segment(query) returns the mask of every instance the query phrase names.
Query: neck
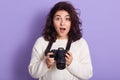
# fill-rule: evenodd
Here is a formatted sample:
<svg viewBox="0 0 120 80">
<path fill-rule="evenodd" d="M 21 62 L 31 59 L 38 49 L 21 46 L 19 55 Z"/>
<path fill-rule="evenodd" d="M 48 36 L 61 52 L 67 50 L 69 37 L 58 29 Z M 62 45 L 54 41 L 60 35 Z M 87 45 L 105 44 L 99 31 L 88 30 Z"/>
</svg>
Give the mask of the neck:
<svg viewBox="0 0 120 80">
<path fill-rule="evenodd" d="M 68 36 L 62 37 L 58 36 L 57 39 L 68 39 Z"/>
</svg>

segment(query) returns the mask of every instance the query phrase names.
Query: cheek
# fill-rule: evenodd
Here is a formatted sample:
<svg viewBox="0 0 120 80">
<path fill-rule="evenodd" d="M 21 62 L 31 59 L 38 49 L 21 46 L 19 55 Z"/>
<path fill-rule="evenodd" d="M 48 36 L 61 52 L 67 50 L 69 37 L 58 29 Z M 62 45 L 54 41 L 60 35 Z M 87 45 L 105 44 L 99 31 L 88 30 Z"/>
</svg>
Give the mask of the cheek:
<svg viewBox="0 0 120 80">
<path fill-rule="evenodd" d="M 54 22 L 53 24 L 56 31 L 59 29 L 59 26 L 58 22 Z"/>
<path fill-rule="evenodd" d="M 59 25 L 59 22 L 57 21 L 53 21 L 53 25 L 56 27 L 60 26 Z"/>
<path fill-rule="evenodd" d="M 57 22 L 53 22 L 54 27 L 57 28 L 58 27 L 58 23 Z"/>
<path fill-rule="evenodd" d="M 68 23 L 67 26 L 67 27 L 69 31 L 71 27 L 71 23 Z"/>
</svg>

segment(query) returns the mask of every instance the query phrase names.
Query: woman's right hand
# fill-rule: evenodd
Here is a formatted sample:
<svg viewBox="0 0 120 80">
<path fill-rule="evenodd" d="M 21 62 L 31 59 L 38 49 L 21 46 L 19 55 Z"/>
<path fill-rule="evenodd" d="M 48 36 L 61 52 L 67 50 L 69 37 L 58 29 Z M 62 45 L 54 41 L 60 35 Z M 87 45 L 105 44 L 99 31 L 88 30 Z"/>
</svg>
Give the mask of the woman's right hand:
<svg viewBox="0 0 120 80">
<path fill-rule="evenodd" d="M 54 58 L 52 58 L 49 56 L 54 54 L 51 52 L 49 52 L 46 57 L 46 62 L 47 66 L 49 69 L 53 67 L 52 66 L 56 63 L 55 62 Z"/>
</svg>

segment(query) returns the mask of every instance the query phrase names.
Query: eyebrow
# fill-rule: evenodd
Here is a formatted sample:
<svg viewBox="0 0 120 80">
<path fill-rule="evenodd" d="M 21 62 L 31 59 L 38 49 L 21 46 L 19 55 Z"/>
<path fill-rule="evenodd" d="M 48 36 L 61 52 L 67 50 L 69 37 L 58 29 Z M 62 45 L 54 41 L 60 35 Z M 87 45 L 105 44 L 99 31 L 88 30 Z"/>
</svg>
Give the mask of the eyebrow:
<svg viewBox="0 0 120 80">
<path fill-rule="evenodd" d="M 56 16 L 60 17 L 60 15 L 55 15 L 56 18 Z M 70 18 L 70 15 L 66 15 L 65 17 L 69 16 Z"/>
</svg>

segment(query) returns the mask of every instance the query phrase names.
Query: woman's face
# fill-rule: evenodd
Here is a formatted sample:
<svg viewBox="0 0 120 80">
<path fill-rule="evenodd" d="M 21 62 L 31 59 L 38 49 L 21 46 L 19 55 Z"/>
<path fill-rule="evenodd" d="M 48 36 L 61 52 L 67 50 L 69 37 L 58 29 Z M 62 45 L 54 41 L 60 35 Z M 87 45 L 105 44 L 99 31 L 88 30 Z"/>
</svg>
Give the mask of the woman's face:
<svg viewBox="0 0 120 80">
<path fill-rule="evenodd" d="M 61 39 L 65 39 L 68 38 L 68 32 L 69 32 L 71 27 L 71 23 L 70 16 L 68 12 L 64 10 L 60 10 L 56 12 L 53 18 L 53 24 L 57 33 L 57 38 Z"/>
</svg>

